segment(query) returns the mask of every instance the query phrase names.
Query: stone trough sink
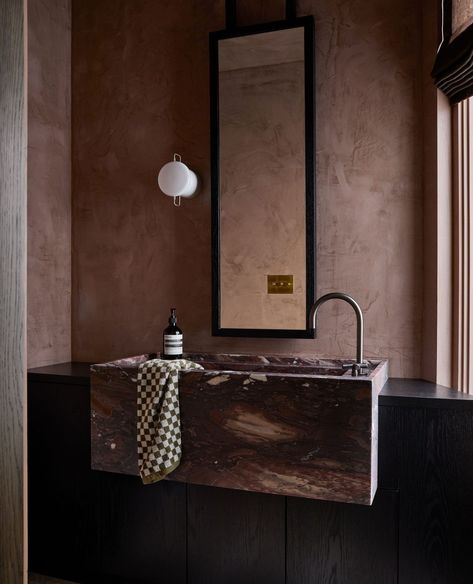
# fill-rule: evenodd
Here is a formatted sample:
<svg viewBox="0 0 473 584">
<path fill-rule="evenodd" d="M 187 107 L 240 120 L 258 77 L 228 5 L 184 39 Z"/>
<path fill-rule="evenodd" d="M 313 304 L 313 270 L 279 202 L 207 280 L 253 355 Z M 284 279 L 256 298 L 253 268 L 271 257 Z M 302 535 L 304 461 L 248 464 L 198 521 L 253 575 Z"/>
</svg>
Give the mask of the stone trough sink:
<svg viewBox="0 0 473 584">
<path fill-rule="evenodd" d="M 169 476 L 169 480 L 234 489 L 370 505 L 377 489 L 378 395 L 387 379 L 387 361 L 371 361 L 367 376 L 353 377 L 343 367 L 344 361 L 298 357 L 215 354 L 189 354 L 185 357 L 201 364 L 205 370 L 181 372 L 179 383 L 183 453 L 180 466 Z M 92 469 L 134 475 L 138 475 L 136 433 L 136 381 L 138 368 L 149 356 L 144 355 L 91 366 L 91 401 Z"/>
</svg>

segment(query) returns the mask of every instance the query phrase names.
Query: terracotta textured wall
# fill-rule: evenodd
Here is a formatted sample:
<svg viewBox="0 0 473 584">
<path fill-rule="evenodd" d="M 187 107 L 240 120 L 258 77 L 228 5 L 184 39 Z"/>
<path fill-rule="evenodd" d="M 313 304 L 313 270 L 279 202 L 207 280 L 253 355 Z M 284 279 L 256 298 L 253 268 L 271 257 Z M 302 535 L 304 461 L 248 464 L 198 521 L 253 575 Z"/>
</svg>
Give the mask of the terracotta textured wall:
<svg viewBox="0 0 473 584">
<path fill-rule="evenodd" d="M 473 20 L 473 6 L 470 0 L 453 0 L 452 7 L 452 33 L 453 37 L 457 36 L 471 24 Z"/>
<path fill-rule="evenodd" d="M 354 356 L 355 331 L 351 309 L 335 302 L 322 308 L 318 341 L 215 338 L 210 335 L 211 309 L 208 69 L 207 32 L 224 27 L 223 0 L 130 1 L 82 0 L 73 7 L 73 359 L 97 361 L 160 349 L 162 332 L 170 305 L 178 308 L 187 349 L 287 353 L 294 352 L 336 356 Z M 314 14 L 316 22 L 317 122 L 318 294 L 338 289 L 352 294 L 360 302 L 366 313 L 366 349 L 368 355 L 389 357 L 393 376 L 417 376 L 420 370 L 422 301 L 422 152 L 419 77 L 421 13 L 410 0 L 299 0 L 299 14 Z M 156 187 L 156 172 L 177 150 L 204 180 L 201 195 L 178 209 Z"/>
<path fill-rule="evenodd" d="M 71 358 L 71 120 L 70 114 L 71 65 L 71 19 L 70 0 L 28 0 L 28 7 L 28 363 L 29 367 L 67 361 Z"/>
</svg>

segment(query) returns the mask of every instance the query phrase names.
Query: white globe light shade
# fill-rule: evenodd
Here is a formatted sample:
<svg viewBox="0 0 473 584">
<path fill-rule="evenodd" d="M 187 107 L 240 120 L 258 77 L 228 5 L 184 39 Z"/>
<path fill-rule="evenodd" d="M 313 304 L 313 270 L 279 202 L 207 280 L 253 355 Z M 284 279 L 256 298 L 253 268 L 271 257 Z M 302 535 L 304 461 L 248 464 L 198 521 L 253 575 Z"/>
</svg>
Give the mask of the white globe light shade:
<svg viewBox="0 0 473 584">
<path fill-rule="evenodd" d="M 177 197 L 191 197 L 196 193 L 198 182 L 197 175 L 183 163 L 179 161 L 171 161 L 163 166 L 160 171 L 158 177 L 158 184 L 162 192 L 168 196 Z"/>
</svg>

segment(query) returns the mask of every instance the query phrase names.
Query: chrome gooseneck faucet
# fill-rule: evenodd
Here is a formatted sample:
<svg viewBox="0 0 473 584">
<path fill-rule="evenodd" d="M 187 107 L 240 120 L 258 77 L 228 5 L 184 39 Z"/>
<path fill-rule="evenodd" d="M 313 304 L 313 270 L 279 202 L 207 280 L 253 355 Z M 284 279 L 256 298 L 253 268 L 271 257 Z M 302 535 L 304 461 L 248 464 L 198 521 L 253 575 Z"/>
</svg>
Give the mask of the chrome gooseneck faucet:
<svg viewBox="0 0 473 584">
<path fill-rule="evenodd" d="M 312 327 L 315 331 L 316 327 L 317 317 L 319 308 L 327 301 L 336 299 L 345 301 L 354 309 L 357 323 L 357 340 L 356 363 L 348 365 L 344 365 L 345 368 L 351 368 L 353 377 L 359 375 L 368 365 L 363 359 L 363 344 L 364 326 L 362 310 L 357 302 L 352 297 L 347 294 L 338 292 L 333 292 L 320 297 L 313 305 L 310 312 L 309 320 L 312 324 Z"/>
</svg>

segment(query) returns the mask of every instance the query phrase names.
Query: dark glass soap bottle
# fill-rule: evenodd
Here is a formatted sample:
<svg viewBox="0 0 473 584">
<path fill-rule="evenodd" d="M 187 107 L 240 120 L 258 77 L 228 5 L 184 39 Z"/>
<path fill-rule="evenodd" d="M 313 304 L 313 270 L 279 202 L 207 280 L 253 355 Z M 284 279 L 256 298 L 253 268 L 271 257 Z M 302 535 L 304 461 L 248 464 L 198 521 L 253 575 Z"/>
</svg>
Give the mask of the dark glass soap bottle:
<svg viewBox="0 0 473 584">
<path fill-rule="evenodd" d="M 182 358 L 183 352 L 183 334 L 181 329 L 177 325 L 176 309 L 171 307 L 171 313 L 169 319 L 169 325 L 163 330 L 163 359 L 168 359 L 170 360 Z"/>
</svg>

